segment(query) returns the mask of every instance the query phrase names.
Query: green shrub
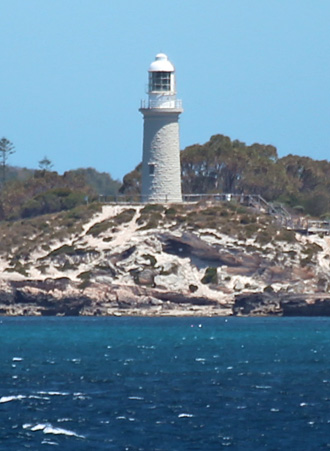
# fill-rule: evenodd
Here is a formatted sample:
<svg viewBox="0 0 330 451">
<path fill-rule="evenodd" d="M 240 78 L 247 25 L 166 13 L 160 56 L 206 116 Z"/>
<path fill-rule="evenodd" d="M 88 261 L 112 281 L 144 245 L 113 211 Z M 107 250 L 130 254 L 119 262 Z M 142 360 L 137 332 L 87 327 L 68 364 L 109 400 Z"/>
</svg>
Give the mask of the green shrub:
<svg viewBox="0 0 330 451">
<path fill-rule="evenodd" d="M 262 230 L 258 231 L 256 238 L 256 241 L 262 245 L 265 245 L 272 242 L 273 238 L 273 234 L 267 228 L 266 230 Z"/>
<path fill-rule="evenodd" d="M 175 208 L 171 207 L 165 210 L 165 216 L 170 219 L 174 219 L 177 213 L 177 210 Z"/>
<path fill-rule="evenodd" d="M 310 256 L 307 256 L 307 257 L 300 260 L 300 264 L 303 268 L 304 267 L 312 263 L 312 256 L 308 255 Z"/>
<path fill-rule="evenodd" d="M 234 237 L 238 235 L 239 229 L 234 221 L 229 221 L 222 224 L 220 224 L 220 228 L 221 232 L 229 236 Z"/>
<path fill-rule="evenodd" d="M 293 243 L 297 241 L 296 240 L 295 232 L 291 230 L 282 229 L 277 235 L 276 238 L 276 240 L 283 241 L 285 241 L 289 243 Z"/>
<path fill-rule="evenodd" d="M 86 234 L 91 235 L 94 237 L 96 237 L 107 230 L 115 225 L 113 221 L 111 220 L 106 220 L 96 223 L 92 226 L 90 228 L 86 233 Z"/>
<path fill-rule="evenodd" d="M 59 256 L 60 255 L 73 255 L 75 254 L 75 250 L 74 246 L 69 245 L 65 244 L 56 249 L 55 249 L 48 254 L 46 258 L 50 258 Z"/>
<path fill-rule="evenodd" d="M 115 224 L 120 225 L 124 223 L 130 222 L 133 218 L 136 213 L 136 209 L 131 208 L 123 211 L 113 218 L 112 219 Z"/>
<path fill-rule="evenodd" d="M 92 276 L 92 275 L 91 271 L 86 271 L 81 273 L 77 276 L 77 277 L 83 281 L 77 286 L 81 289 L 84 289 L 90 286 L 90 280 Z"/>
<path fill-rule="evenodd" d="M 204 284 L 216 284 L 217 282 L 217 268 L 212 267 L 208 267 L 205 272 L 204 276 L 201 281 Z"/>
<path fill-rule="evenodd" d="M 167 270 L 162 269 L 160 272 L 160 275 L 165 276 L 167 276 L 173 274 L 177 275 L 178 274 L 178 270 L 179 268 L 177 264 L 172 264 L 170 268 Z"/>
<path fill-rule="evenodd" d="M 153 255 L 149 254 L 145 254 L 141 256 L 143 257 L 142 258 L 146 259 L 144 260 L 149 260 L 149 265 L 153 267 L 156 265 L 157 261 L 155 257 Z"/>
<path fill-rule="evenodd" d="M 303 250 L 302 252 L 308 256 L 306 257 L 312 259 L 318 252 L 322 250 L 322 247 L 315 243 L 309 243 Z"/>
<path fill-rule="evenodd" d="M 137 224 L 143 226 L 138 229 L 139 230 L 147 230 L 153 228 L 157 228 L 159 225 L 162 219 L 162 214 L 158 211 L 149 211 L 146 213 L 142 213 L 145 209 L 146 207 L 141 211 L 141 214 L 139 218 L 138 217 Z"/>
<path fill-rule="evenodd" d="M 256 217 L 252 215 L 244 214 L 240 217 L 240 223 L 244 225 L 246 225 L 256 223 Z"/>
<path fill-rule="evenodd" d="M 145 225 L 142 226 L 137 230 L 142 231 L 152 229 L 158 228 L 159 224 L 159 223 L 156 218 L 150 218 Z"/>
<path fill-rule="evenodd" d="M 56 268 L 60 271 L 65 272 L 67 271 L 76 269 L 76 267 L 68 262 L 67 260 L 62 266 Z"/>
<path fill-rule="evenodd" d="M 157 212 L 163 212 L 164 210 L 164 206 L 159 204 L 147 204 L 141 211 L 141 215 Z"/>
<path fill-rule="evenodd" d="M 21 208 L 21 217 L 28 218 L 39 215 L 42 215 L 59 211 L 72 209 L 85 202 L 85 193 L 78 191 L 74 191 L 68 188 L 57 188 L 41 193 L 25 202 Z"/>
<path fill-rule="evenodd" d="M 77 277 L 82 280 L 90 280 L 91 276 L 92 276 L 92 272 L 90 271 L 86 271 L 81 273 L 77 276 Z"/>
<path fill-rule="evenodd" d="M 35 269 L 40 270 L 38 271 L 42 274 L 46 274 L 47 270 L 48 268 L 49 270 L 49 265 L 43 264 L 35 267 L 37 268 Z"/>
<path fill-rule="evenodd" d="M 288 256 L 292 259 L 294 259 L 296 257 L 297 253 L 296 251 L 292 250 L 291 250 L 287 252 Z"/>
<path fill-rule="evenodd" d="M 68 210 L 72 209 L 85 202 L 85 194 L 80 192 L 70 192 L 61 202 L 61 209 Z"/>
<path fill-rule="evenodd" d="M 29 268 L 29 265 L 22 265 L 19 261 L 12 267 L 8 267 L 4 270 L 7 272 L 16 272 L 24 276 L 25 277 L 29 276 L 28 275 L 27 269 Z"/>
</svg>

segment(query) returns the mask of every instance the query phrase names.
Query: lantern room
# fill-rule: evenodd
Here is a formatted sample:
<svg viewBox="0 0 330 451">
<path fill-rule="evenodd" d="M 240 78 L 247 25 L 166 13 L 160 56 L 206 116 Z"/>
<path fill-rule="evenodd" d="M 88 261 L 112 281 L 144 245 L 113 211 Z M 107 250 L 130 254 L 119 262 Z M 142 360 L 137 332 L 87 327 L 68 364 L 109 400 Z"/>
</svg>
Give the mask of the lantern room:
<svg viewBox="0 0 330 451">
<path fill-rule="evenodd" d="M 175 69 L 172 63 L 168 59 L 167 55 L 160 53 L 156 55 L 155 61 L 151 63 L 148 71 L 149 73 L 149 84 L 148 93 L 160 93 L 175 94 Z"/>
</svg>

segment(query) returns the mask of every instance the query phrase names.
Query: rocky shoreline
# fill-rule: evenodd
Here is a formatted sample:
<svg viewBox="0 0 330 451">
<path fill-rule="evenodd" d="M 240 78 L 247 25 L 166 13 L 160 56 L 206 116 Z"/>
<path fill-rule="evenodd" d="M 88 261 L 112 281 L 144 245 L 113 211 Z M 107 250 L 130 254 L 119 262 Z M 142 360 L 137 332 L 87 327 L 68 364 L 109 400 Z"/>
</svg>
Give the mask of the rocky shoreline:
<svg viewBox="0 0 330 451">
<path fill-rule="evenodd" d="M 101 283 L 93 283 L 86 289 L 80 289 L 78 285 L 66 278 L 57 279 L 12 281 L 2 286 L 0 290 L 0 315 L 5 316 L 224 316 L 232 314 L 231 305 L 227 302 L 220 303 L 201 296 L 190 296 L 174 292 L 143 287 L 133 286 L 124 287 L 119 285 L 109 285 Z"/>
<path fill-rule="evenodd" d="M 233 315 L 238 316 L 319 316 L 330 316 L 330 296 L 323 293 L 301 294 L 265 293 L 245 293 L 235 297 L 235 301 L 233 307 Z"/>
<path fill-rule="evenodd" d="M 0 291 L 0 315 L 5 316 L 152 316 L 194 316 L 198 317 L 237 316 L 330 316 L 330 297 L 322 293 L 316 294 L 252 293 L 239 294 L 233 297 L 225 297 L 220 301 L 201 296 L 135 286 L 122 286 L 116 285 L 110 286 L 100 283 L 95 283 L 83 290 L 67 278 L 63 277 L 58 279 L 12 281 L 2 285 Z"/>
</svg>

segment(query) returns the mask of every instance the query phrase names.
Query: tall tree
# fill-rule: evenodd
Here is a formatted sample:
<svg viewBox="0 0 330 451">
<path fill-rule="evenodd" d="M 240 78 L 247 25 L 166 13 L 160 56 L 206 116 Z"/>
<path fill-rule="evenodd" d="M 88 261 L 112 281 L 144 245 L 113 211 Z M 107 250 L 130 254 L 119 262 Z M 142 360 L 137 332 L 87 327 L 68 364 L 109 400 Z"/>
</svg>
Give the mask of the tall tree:
<svg viewBox="0 0 330 451">
<path fill-rule="evenodd" d="M 6 175 L 7 163 L 9 156 L 13 154 L 15 152 L 14 147 L 14 145 L 9 140 L 4 137 L 0 140 L 0 159 L 2 170 L 2 185 L 4 185 L 6 181 Z"/>
<path fill-rule="evenodd" d="M 50 159 L 46 156 L 43 159 L 38 162 L 39 168 L 42 170 L 46 171 L 50 171 L 52 169 L 53 165 L 53 164 Z"/>
</svg>

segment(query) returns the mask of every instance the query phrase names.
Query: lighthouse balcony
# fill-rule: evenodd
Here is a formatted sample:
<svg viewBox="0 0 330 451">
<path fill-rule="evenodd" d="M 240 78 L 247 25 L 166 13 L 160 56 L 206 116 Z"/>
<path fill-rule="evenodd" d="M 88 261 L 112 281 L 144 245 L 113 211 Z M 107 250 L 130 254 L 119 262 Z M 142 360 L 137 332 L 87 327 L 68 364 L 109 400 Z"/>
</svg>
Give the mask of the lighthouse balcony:
<svg viewBox="0 0 330 451">
<path fill-rule="evenodd" d="M 141 109 L 182 109 L 182 100 L 180 99 L 166 98 L 162 97 L 162 98 L 155 99 L 141 100 Z"/>
</svg>

